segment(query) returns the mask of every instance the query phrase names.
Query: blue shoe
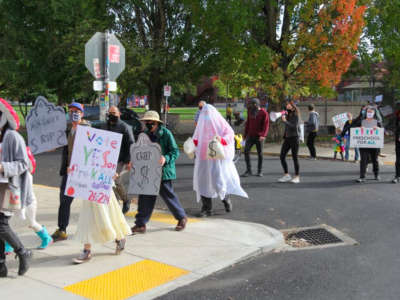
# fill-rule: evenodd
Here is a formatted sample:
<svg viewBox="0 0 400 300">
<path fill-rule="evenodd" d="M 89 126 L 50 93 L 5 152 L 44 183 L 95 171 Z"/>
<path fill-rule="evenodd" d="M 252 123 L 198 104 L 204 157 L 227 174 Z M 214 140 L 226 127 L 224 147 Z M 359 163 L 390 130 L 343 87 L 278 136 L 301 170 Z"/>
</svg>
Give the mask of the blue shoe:
<svg viewBox="0 0 400 300">
<path fill-rule="evenodd" d="M 6 242 L 5 243 L 5 254 L 8 255 L 14 252 L 14 250 L 12 246 Z"/>
<path fill-rule="evenodd" d="M 52 238 L 49 234 L 46 228 L 43 225 L 42 230 L 41 230 L 35 233 L 40 237 L 40 238 L 42 241 L 41 245 L 37 248 L 40 249 L 44 249 L 48 247 L 49 245 L 53 243 L 53 239 Z"/>
</svg>

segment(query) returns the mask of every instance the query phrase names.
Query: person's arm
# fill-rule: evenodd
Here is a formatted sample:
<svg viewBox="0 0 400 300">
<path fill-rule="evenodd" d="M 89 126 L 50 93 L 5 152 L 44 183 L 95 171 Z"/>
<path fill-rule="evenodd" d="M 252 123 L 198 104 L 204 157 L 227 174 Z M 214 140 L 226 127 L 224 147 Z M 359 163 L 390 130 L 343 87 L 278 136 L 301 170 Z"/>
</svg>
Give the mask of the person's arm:
<svg viewBox="0 0 400 300">
<path fill-rule="evenodd" d="M 284 122 L 288 127 L 292 128 L 296 128 L 298 126 L 299 120 L 298 116 L 296 115 L 294 115 L 293 118 L 293 120 L 288 120 L 288 118 L 284 118 Z"/>
<path fill-rule="evenodd" d="M 261 132 L 260 137 L 261 137 L 265 139 L 265 138 L 268 134 L 269 128 L 269 116 L 268 112 L 265 112 L 262 124 L 263 124 L 263 130 Z"/>
<path fill-rule="evenodd" d="M 167 164 L 176 160 L 179 156 L 179 149 L 173 136 L 171 132 L 169 131 L 167 131 L 167 139 L 168 137 L 167 146 L 168 152 L 164 154 L 165 159 L 165 163 Z"/>
<path fill-rule="evenodd" d="M 245 140 L 248 134 L 249 126 L 249 116 L 248 116 L 246 121 L 245 124 L 245 128 L 243 137 Z"/>
<path fill-rule="evenodd" d="M 0 170 L 3 174 L 4 172 L 4 177 L 10 177 L 19 176 L 27 171 L 29 167 L 27 154 L 26 150 L 26 146 L 21 136 L 17 136 L 18 133 L 14 133 L 9 139 L 11 144 L 4 148 L 4 151 L 13 151 L 14 153 L 13 158 L 14 156 L 14 161 L 8 162 L 1 161 Z"/>
</svg>

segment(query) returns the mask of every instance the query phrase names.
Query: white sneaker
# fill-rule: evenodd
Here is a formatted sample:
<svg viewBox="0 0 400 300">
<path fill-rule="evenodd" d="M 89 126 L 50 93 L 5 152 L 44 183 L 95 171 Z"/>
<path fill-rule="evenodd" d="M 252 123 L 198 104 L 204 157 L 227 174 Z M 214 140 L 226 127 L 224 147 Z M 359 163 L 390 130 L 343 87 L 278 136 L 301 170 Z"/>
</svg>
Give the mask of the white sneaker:
<svg viewBox="0 0 400 300">
<path fill-rule="evenodd" d="M 281 183 L 285 182 L 288 182 L 293 178 L 288 174 L 286 175 L 285 175 L 277 180 L 279 181 L 277 182 L 283 182 Z"/>
<path fill-rule="evenodd" d="M 290 182 L 295 184 L 300 183 L 300 179 L 299 176 L 297 176 L 293 178 Z"/>
</svg>

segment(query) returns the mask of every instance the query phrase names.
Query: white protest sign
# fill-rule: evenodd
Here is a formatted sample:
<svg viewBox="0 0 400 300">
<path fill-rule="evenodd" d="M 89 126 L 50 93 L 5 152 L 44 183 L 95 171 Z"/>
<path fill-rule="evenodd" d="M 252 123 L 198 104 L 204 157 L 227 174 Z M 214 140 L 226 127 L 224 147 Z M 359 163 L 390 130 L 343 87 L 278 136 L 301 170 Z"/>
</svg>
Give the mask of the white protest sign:
<svg viewBox="0 0 400 300">
<path fill-rule="evenodd" d="M 161 147 L 156 143 L 152 143 L 146 133 L 141 133 L 138 138 L 138 141 L 132 145 L 130 150 L 132 166 L 131 171 L 129 189 L 128 194 L 149 195 L 158 195 L 162 176 L 162 167 L 159 163 L 161 155 Z"/>
<path fill-rule="evenodd" d="M 381 114 L 385 117 L 391 115 L 393 112 L 393 108 L 389 105 L 387 105 L 381 108 L 380 109 Z"/>
<path fill-rule="evenodd" d="M 299 125 L 300 129 L 300 135 L 299 140 L 302 142 L 304 142 L 304 123 L 302 123 Z"/>
<path fill-rule="evenodd" d="M 341 113 L 343 114 L 336 115 L 332 117 L 333 125 L 334 123 L 335 128 L 338 128 L 343 129 L 344 125 L 348 119 L 347 113 Z"/>
<path fill-rule="evenodd" d="M 113 180 L 112 178 L 116 172 L 122 137 L 121 134 L 93 128 L 88 126 L 78 126 L 75 135 L 74 145 L 72 153 L 69 172 L 65 190 L 65 196 L 76 197 L 94 202 L 108 204 L 112 188 Z"/>
<path fill-rule="evenodd" d="M 46 98 L 40 96 L 36 99 L 35 104 L 26 117 L 26 125 L 28 137 L 28 144 L 33 154 L 36 154 L 44 152 L 63 146 L 67 144 L 66 131 L 67 125 L 65 112 L 63 108 L 48 102 Z"/>
<path fill-rule="evenodd" d="M 359 127 L 357 128 L 351 128 L 350 133 L 350 148 L 384 148 L 384 128 L 371 128 Z"/>
</svg>

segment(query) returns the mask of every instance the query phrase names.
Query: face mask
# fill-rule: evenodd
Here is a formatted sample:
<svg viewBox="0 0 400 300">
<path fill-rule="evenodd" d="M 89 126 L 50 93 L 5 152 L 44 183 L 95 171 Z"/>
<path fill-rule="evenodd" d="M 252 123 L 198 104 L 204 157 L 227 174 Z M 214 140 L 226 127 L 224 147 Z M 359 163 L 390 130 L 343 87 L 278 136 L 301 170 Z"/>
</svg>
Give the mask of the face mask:
<svg viewBox="0 0 400 300">
<path fill-rule="evenodd" d="M 107 119 L 109 123 L 117 123 L 119 119 L 119 117 L 111 114 L 109 114 Z"/>
<path fill-rule="evenodd" d="M 72 122 L 79 122 L 81 119 L 81 115 L 77 112 L 74 112 L 70 113 L 70 115 Z"/>
<path fill-rule="evenodd" d="M 367 112 L 367 117 L 368 119 L 372 119 L 374 117 L 375 113 L 373 112 Z"/>
<path fill-rule="evenodd" d="M 145 125 L 148 130 L 151 131 L 155 125 L 154 123 L 146 123 Z"/>
</svg>

